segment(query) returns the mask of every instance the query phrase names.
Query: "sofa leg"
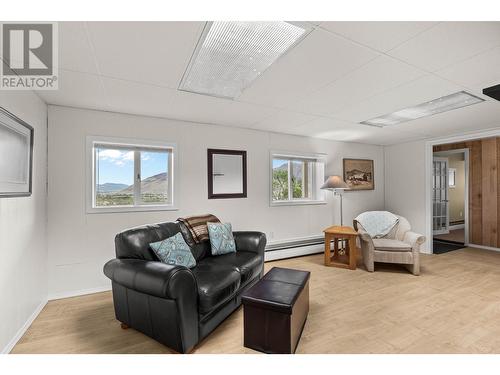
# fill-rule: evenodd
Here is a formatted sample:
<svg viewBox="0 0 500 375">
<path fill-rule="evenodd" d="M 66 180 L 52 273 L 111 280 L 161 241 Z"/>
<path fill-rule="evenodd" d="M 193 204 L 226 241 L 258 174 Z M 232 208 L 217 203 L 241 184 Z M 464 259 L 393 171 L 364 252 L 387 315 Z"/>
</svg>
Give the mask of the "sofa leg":
<svg viewBox="0 0 500 375">
<path fill-rule="evenodd" d="M 121 328 L 125 330 L 129 328 L 130 327 L 126 324 L 122 322 L 121 324 Z"/>
</svg>

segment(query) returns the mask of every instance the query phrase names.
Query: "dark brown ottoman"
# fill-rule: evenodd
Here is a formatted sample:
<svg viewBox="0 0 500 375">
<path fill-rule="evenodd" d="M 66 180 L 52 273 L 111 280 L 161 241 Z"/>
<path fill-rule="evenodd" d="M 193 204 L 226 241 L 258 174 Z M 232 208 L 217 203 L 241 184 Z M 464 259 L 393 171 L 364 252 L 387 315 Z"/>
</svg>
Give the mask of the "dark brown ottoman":
<svg viewBox="0 0 500 375">
<path fill-rule="evenodd" d="M 244 346 L 256 350 L 267 353 L 278 353 L 287 354 L 294 353 L 298 344 L 309 310 L 309 284 L 310 272 L 283 268 L 273 267 L 262 279 L 242 295 L 242 302 L 244 306 Z"/>
</svg>

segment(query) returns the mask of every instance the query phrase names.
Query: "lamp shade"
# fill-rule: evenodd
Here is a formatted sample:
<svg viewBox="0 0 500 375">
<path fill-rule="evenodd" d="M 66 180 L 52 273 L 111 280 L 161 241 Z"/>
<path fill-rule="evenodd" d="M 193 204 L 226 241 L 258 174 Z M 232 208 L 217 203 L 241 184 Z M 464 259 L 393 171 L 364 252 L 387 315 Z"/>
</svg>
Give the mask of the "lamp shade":
<svg viewBox="0 0 500 375">
<path fill-rule="evenodd" d="M 349 187 L 346 183 L 342 178 L 342 177 L 335 175 L 331 176 L 329 176 L 325 183 L 321 186 L 321 189 L 349 189 Z"/>
</svg>

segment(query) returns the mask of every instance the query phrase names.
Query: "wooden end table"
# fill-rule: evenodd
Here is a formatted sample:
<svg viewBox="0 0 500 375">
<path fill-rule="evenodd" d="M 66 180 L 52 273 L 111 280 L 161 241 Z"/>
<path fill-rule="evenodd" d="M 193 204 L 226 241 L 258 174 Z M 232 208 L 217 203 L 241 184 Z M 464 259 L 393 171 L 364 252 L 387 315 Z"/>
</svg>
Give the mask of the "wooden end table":
<svg viewBox="0 0 500 375">
<path fill-rule="evenodd" d="M 358 234 L 352 227 L 346 226 L 331 226 L 323 231 L 325 234 L 325 256 L 324 261 L 326 266 L 329 266 L 343 268 L 354 270 L 356 269 L 356 256 L 357 252 L 356 239 Z M 341 254 L 340 251 L 339 243 L 345 243 L 345 254 Z M 333 256 L 331 253 L 331 244 L 332 240 L 334 243 Z"/>
</svg>

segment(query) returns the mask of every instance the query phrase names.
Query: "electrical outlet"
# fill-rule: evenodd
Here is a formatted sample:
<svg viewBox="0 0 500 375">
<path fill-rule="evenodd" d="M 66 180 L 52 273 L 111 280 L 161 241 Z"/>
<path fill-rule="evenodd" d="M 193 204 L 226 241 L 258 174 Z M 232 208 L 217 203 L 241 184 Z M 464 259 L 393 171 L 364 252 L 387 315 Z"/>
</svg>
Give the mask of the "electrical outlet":
<svg viewBox="0 0 500 375">
<path fill-rule="evenodd" d="M 459 214 L 461 218 L 462 216 L 463 218 L 463 213 L 461 210 Z"/>
<path fill-rule="evenodd" d="M 269 232 L 268 235 L 269 239 L 273 239 L 274 237 L 274 232 Z"/>
</svg>

